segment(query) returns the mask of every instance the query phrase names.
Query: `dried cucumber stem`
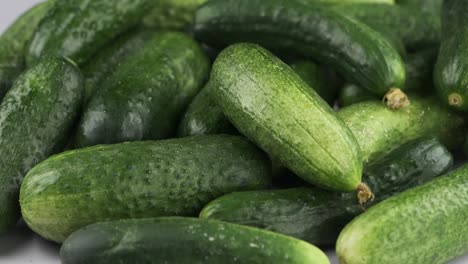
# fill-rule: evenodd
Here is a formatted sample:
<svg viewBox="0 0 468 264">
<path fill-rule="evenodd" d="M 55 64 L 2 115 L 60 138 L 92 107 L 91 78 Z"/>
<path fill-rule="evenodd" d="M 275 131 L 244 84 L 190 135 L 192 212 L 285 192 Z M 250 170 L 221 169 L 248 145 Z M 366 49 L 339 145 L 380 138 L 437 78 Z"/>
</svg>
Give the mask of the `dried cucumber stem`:
<svg viewBox="0 0 468 264">
<path fill-rule="evenodd" d="M 448 98 L 449 105 L 458 107 L 462 105 L 463 104 L 463 100 L 459 93 L 452 93 L 454 94 L 450 94 Z"/>
<path fill-rule="evenodd" d="M 371 201 L 373 201 L 375 197 L 370 188 L 364 183 L 360 183 L 357 188 L 357 195 L 359 202 L 360 206 L 364 211 L 365 209 L 363 206 L 364 204 L 370 200 Z"/>
<path fill-rule="evenodd" d="M 410 101 L 407 96 L 401 89 L 397 88 L 393 88 L 384 96 L 383 100 L 387 105 L 390 109 L 394 110 L 406 107 L 410 104 Z"/>
</svg>

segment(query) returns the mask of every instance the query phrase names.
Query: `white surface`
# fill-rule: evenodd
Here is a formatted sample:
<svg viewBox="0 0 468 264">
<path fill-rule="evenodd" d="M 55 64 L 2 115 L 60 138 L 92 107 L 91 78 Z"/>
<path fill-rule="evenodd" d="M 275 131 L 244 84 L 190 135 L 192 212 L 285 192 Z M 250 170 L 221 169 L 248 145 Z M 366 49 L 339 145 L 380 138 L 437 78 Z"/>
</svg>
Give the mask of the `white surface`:
<svg viewBox="0 0 468 264">
<path fill-rule="evenodd" d="M 58 245 L 44 240 L 37 235 L 36 235 L 25 226 L 22 223 L 20 226 L 5 236 L 0 237 L 0 264 L 59 264 L 60 262 L 58 257 L 59 247 Z M 0 32 L 2 32 L 13 22 L 15 18 L 30 7 L 37 3 L 41 2 L 41 0 L 0 0 Z M 468 264 L 468 255 L 464 257 L 449 263 L 452 264 Z M 330 257 L 333 264 L 338 263 L 332 249 L 327 252 Z"/>
</svg>

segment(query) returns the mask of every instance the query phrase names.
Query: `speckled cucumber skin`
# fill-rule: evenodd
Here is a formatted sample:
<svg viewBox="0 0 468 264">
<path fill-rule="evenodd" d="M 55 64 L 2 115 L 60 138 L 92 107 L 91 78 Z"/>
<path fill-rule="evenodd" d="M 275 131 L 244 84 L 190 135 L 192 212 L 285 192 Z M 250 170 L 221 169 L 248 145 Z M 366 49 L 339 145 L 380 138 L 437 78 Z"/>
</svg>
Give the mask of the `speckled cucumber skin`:
<svg viewBox="0 0 468 264">
<path fill-rule="evenodd" d="M 83 81 L 79 70 L 73 65 L 64 59 L 47 58 L 41 61 L 35 66 L 20 76 L 14 83 L 12 88 L 6 95 L 0 107 L 0 162 L 1 166 L 0 177 L 0 233 L 4 232 L 16 224 L 20 214 L 18 199 L 20 184 L 25 174 L 35 165 L 63 148 L 68 138 L 68 134 L 77 116 L 83 93 Z"/>
<path fill-rule="evenodd" d="M 68 57 L 80 65 L 86 62 L 107 43 L 139 22 L 142 16 L 148 12 L 155 3 L 151 0 L 116 0 L 112 1 L 102 0 L 69 0 L 65 1 L 56 1 L 52 9 L 40 24 L 33 37 L 27 53 L 27 65 L 30 66 L 37 62 L 40 57 L 46 55 L 56 55 Z"/>
<path fill-rule="evenodd" d="M 101 84 L 101 88 L 95 93 L 85 110 L 79 126 L 76 140 L 78 148 L 100 144 L 108 144 L 129 141 L 164 139 L 174 135 L 182 112 L 196 95 L 207 78 L 209 69 L 208 59 L 198 44 L 188 36 L 179 32 L 162 32 L 157 34 L 137 53 L 123 63 Z"/>
<path fill-rule="evenodd" d="M 14 81 L 21 73 L 25 67 L 25 50 L 34 33 L 36 28 L 41 20 L 46 14 L 52 5 L 52 1 L 47 1 L 32 8 L 23 14 L 0 36 L 0 101 L 10 88 Z"/>
<path fill-rule="evenodd" d="M 351 193 L 342 194 L 329 192 L 316 188 L 306 188 L 302 187 L 283 190 L 276 190 L 237 192 L 220 197 L 206 205 L 200 214 L 200 218 L 214 219 L 263 228 L 301 239 L 317 245 L 333 245 L 343 227 L 363 211 L 358 205 L 356 195 Z M 426 139 L 409 142 L 366 168 L 362 180 L 367 183 L 376 196 L 375 200 L 367 203 L 364 207 L 368 208 L 396 194 L 429 181 L 446 172 L 452 167 L 453 157 L 444 146 L 434 139 Z"/>
<path fill-rule="evenodd" d="M 407 108 L 396 111 L 390 110 L 379 101 L 369 101 L 356 104 L 343 108 L 336 113 L 346 124 L 355 136 L 362 152 L 362 156 L 365 162 L 370 162 L 387 153 L 406 142 L 423 137 L 433 137 L 438 139 L 444 144 L 450 148 L 454 148 L 458 147 L 463 143 L 465 128 L 466 125 L 463 118 L 440 105 L 437 100 L 430 98 L 424 98 L 412 97 L 411 103 Z"/>
<path fill-rule="evenodd" d="M 223 46 L 240 42 L 251 42 L 259 44 L 266 48 L 299 55 L 311 58 L 322 64 L 330 65 L 348 80 L 360 85 L 379 96 L 383 96 L 390 88 L 402 88 L 405 80 L 405 69 L 402 59 L 398 53 L 384 37 L 361 22 L 349 18 L 318 3 L 311 3 L 305 4 L 300 2 L 287 0 L 214 0 L 207 3 L 198 9 L 195 17 L 194 28 L 195 36 L 206 43 L 216 46 Z"/>
<path fill-rule="evenodd" d="M 213 135 L 160 141 L 136 142 L 98 146 L 63 153 L 44 161 L 29 172 L 25 179 L 21 189 L 20 200 L 23 217 L 28 225 L 37 233 L 50 240 L 61 242 L 74 231 L 88 224 L 102 221 L 126 218 L 138 218 L 164 216 L 196 216 L 204 205 L 215 198 L 234 191 L 264 189 L 271 185 L 271 164 L 265 154 L 242 137 L 221 135 Z"/>
<path fill-rule="evenodd" d="M 214 96 L 228 118 L 240 132 L 248 137 L 265 151 L 304 179 L 319 186 L 329 189 L 341 191 L 352 191 L 356 189 L 361 180 L 362 164 L 362 158 L 359 148 L 353 135 L 341 120 L 337 118 L 328 104 L 299 77 L 292 69 L 266 50 L 255 44 L 236 44 L 225 49 L 218 57 L 213 66 L 210 81 Z"/>
<path fill-rule="evenodd" d="M 160 0 L 155 2 L 155 5 L 151 11 L 142 19 L 143 23 L 146 27 L 159 29 L 174 30 L 183 30 L 188 28 L 193 21 L 195 14 L 197 8 L 208 0 Z"/>
<path fill-rule="evenodd" d="M 403 263 L 422 264 L 440 264 L 445 263 L 449 260 L 468 252 L 468 226 L 466 222 L 468 218 L 468 165 L 461 168 L 426 184 L 406 191 L 391 198 L 375 206 L 351 222 L 341 233 L 337 243 L 337 254 L 342 264 L 368 264 L 372 263 L 399 264 Z"/>
<path fill-rule="evenodd" d="M 321 250 L 303 241 L 264 230 L 212 220 L 202 220 L 194 218 L 166 217 L 162 218 L 148 218 L 99 223 L 88 226 L 74 233 L 66 240 L 61 249 L 60 255 L 63 264 L 95 263 L 106 264 L 117 263 L 128 264 L 132 263 L 149 264 L 165 263 L 184 264 L 198 264 L 241 263 L 262 264 L 266 263 L 279 264 L 289 263 L 294 264 L 330 264 L 329 260 Z"/>
</svg>

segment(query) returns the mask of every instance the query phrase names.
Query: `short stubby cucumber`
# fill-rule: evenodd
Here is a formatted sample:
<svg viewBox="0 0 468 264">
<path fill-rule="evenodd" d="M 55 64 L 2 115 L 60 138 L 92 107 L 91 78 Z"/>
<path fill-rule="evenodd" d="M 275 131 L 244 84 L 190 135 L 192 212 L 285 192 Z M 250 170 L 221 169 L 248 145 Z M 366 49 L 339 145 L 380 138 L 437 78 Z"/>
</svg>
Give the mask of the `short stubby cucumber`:
<svg viewBox="0 0 468 264">
<path fill-rule="evenodd" d="M 468 166 L 466 165 L 459 169 L 423 185 L 409 190 L 390 198 L 371 208 L 351 222 L 340 234 L 336 247 L 340 263 L 353 264 L 387 263 L 392 264 L 410 263 L 415 264 L 442 264 L 453 258 L 468 253 L 468 227 L 467 223 L 468 215 Z"/>
<path fill-rule="evenodd" d="M 185 264 L 194 263 L 217 264 L 221 263 L 230 264 L 240 263 L 259 264 L 285 264 L 330 264 L 327 256 L 319 249 L 303 241 L 279 234 L 250 227 L 210 220 L 202 220 L 194 218 L 171 217 L 135 219 L 98 223 L 88 226 L 72 234 L 63 244 L 60 252 L 62 264 L 98 263 L 102 264 L 129 263 L 149 264 L 156 263 L 172 263 Z"/>
<path fill-rule="evenodd" d="M 213 90 L 213 95 L 225 114 L 238 130 L 260 146 L 264 150 L 298 175 L 308 181 L 324 188 L 341 191 L 354 191 L 361 185 L 362 159 L 358 144 L 352 133 L 336 115 L 329 105 L 295 73 L 292 69 L 266 50 L 255 44 L 236 44 L 225 49 L 218 57 L 213 65 L 209 84 Z"/>
<path fill-rule="evenodd" d="M 200 217 L 230 222 L 263 228 L 295 237 L 319 245 L 333 245 L 343 227 L 355 217 L 363 212 L 356 202 L 356 197 L 351 193 L 340 194 L 329 192 L 315 188 L 306 188 L 302 187 L 283 190 L 274 190 L 239 192 L 226 195 L 211 202 L 200 212 Z M 375 193 L 375 200 L 366 204 L 367 208 L 396 194 L 429 181 L 451 169 L 453 162 L 453 157 L 444 146 L 434 139 L 424 139 L 409 142 L 366 168 L 364 173 L 363 179 Z"/>
<path fill-rule="evenodd" d="M 52 1 L 47 1 L 32 8 L 19 17 L 0 37 L 0 101 L 10 88 L 14 81 L 21 73 L 25 67 L 25 50 L 42 18 L 46 15 L 52 5 Z"/>
<path fill-rule="evenodd" d="M 28 173 L 21 188 L 20 199 L 23 218 L 34 231 L 46 238 L 54 241 L 61 242 L 74 231 L 88 224 L 102 221 L 126 218 L 138 218 L 164 216 L 196 216 L 206 203 L 222 195 L 236 191 L 265 189 L 271 185 L 271 164 L 267 156 L 247 140 L 239 136 L 213 135 L 159 141 L 135 142 L 98 146 L 66 152 L 55 156 L 39 164 Z"/>
<path fill-rule="evenodd" d="M 392 89 L 403 87 L 405 80 L 405 68 L 402 58 L 384 36 L 360 22 L 328 8 L 319 3 L 312 3 L 305 4 L 297 1 L 283 0 L 215 0 L 208 2 L 198 9 L 195 17 L 194 28 L 195 36 L 206 43 L 220 47 L 239 42 L 251 42 L 259 44 L 268 49 L 285 53 L 296 54 L 313 59 L 322 64 L 329 65 L 350 81 L 360 85 L 379 96 L 383 96 Z"/>
<path fill-rule="evenodd" d="M 131 28 L 138 23 L 143 15 L 147 13 L 154 4 L 154 0 L 116 0 L 112 1 L 102 0 L 64 0 L 59 1 L 55 1 L 51 10 L 41 22 L 33 37 L 28 49 L 26 59 L 28 66 L 32 66 L 40 57 L 54 55 L 64 56 L 68 57 L 80 65 L 88 61 L 94 54 L 120 34 Z"/>
<path fill-rule="evenodd" d="M 466 59 L 468 56 L 468 16 L 465 15 L 468 13 L 468 1 L 460 0 L 446 0 L 443 5 L 442 16 L 442 20 L 443 34 L 438 58 L 434 72 L 434 81 L 437 92 L 441 100 L 446 104 L 458 110 L 468 112 L 468 60 Z"/>
<path fill-rule="evenodd" d="M 393 111 L 385 107 L 378 101 L 369 101 L 356 104 L 343 108 L 337 112 L 338 116 L 342 119 L 353 133 L 360 147 L 365 162 L 370 162 L 382 155 L 384 155 L 404 143 L 422 137 L 433 137 L 438 139 L 444 144 L 450 148 L 458 147 L 462 144 L 464 139 L 465 123 L 463 118 L 440 105 L 438 101 L 432 98 L 424 98 L 412 97 L 412 102 L 407 108 L 397 111 Z"/>
<path fill-rule="evenodd" d="M 196 95 L 208 77 L 209 65 L 208 59 L 198 44 L 188 36 L 179 32 L 160 32 L 147 41 L 143 48 L 119 65 L 113 73 L 101 83 L 100 88 L 92 97 L 85 110 L 78 129 L 76 144 L 80 147 L 102 144 L 108 144 L 129 141 L 164 139 L 173 136 L 176 132 L 181 113 Z"/>
<path fill-rule="evenodd" d="M 83 93 L 83 81 L 80 71 L 66 59 L 45 58 L 18 78 L 14 83 L 11 89 L 6 95 L 0 107 L 0 162 L 1 166 L 0 177 L 0 234 L 15 225 L 20 215 L 18 199 L 20 185 L 24 175 L 34 166 L 51 155 L 62 150 L 66 143 L 70 131 L 77 117 Z"/>
</svg>

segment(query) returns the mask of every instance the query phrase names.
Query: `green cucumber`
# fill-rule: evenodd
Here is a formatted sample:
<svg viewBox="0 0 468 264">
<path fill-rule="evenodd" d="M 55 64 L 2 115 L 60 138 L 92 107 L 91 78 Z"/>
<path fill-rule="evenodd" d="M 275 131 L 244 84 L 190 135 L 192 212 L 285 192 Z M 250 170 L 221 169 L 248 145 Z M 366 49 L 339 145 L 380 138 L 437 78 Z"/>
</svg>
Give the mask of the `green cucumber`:
<svg viewBox="0 0 468 264">
<path fill-rule="evenodd" d="M 53 55 L 66 56 L 81 65 L 88 61 L 100 49 L 119 35 L 137 24 L 141 18 L 154 4 L 152 0 L 116 0 L 112 1 L 102 0 L 68 0 L 66 1 L 56 1 L 52 9 L 40 24 L 33 37 L 26 56 L 26 61 L 28 66 L 32 65 L 42 56 Z"/>
<path fill-rule="evenodd" d="M 378 100 L 378 97 L 377 97 L 361 87 L 354 84 L 352 84 L 348 83 L 344 85 L 340 91 L 339 98 L 339 105 L 340 107 L 344 107 L 352 105 L 358 103 L 366 101 L 374 100 Z"/>
<path fill-rule="evenodd" d="M 117 68 L 101 85 L 88 104 L 85 110 L 78 130 L 77 145 L 82 147 L 100 144 L 108 144 L 128 141 L 149 140 L 168 138 L 175 134 L 181 113 L 195 96 L 207 78 L 209 67 L 208 59 L 198 44 L 185 34 L 177 32 L 161 32 L 151 37 L 141 49 L 121 64 Z"/>
<path fill-rule="evenodd" d="M 324 188 L 342 191 L 352 191 L 357 189 L 361 181 L 362 162 L 360 150 L 352 134 L 342 121 L 335 116 L 333 109 L 295 73 L 292 69 L 266 50 L 255 44 L 237 44 L 229 47 L 220 53 L 213 66 L 209 84 L 213 90 L 213 95 L 225 114 L 238 130 L 256 143 L 271 156 L 275 158 L 298 175 L 308 181 Z"/>
<path fill-rule="evenodd" d="M 466 112 L 468 111 L 468 63 L 465 59 L 468 55 L 468 18 L 466 15 L 468 11 L 468 2 L 463 0 L 446 0 L 443 5 L 442 18 L 443 36 L 437 62 L 434 72 L 434 81 L 437 92 L 443 102 L 455 109 Z"/>
<path fill-rule="evenodd" d="M 61 242 L 74 231 L 88 224 L 102 221 L 126 218 L 138 218 L 164 216 L 196 216 L 205 204 L 217 197 L 235 191 L 265 189 L 271 185 L 271 164 L 267 156 L 244 138 L 238 136 L 212 135 L 159 141 L 137 142 L 98 146 L 66 152 L 55 156 L 41 163 L 30 171 L 26 177 L 21 188 L 20 199 L 23 218 L 32 229 L 43 237 L 54 241 Z"/>
<path fill-rule="evenodd" d="M 465 124 L 464 119 L 460 116 L 451 112 L 443 107 L 434 99 L 430 99 L 413 97 L 410 105 L 406 108 L 399 111 L 393 111 L 387 108 L 377 101 L 371 101 L 355 104 L 344 108 L 337 112 L 338 116 L 342 119 L 353 133 L 360 147 L 365 162 L 373 161 L 380 156 L 384 155 L 404 143 L 422 137 L 433 137 L 439 139 L 442 143 L 451 148 L 456 147 L 463 143 Z"/>
<path fill-rule="evenodd" d="M 353 264 L 376 263 L 410 263 L 414 264 L 445 263 L 449 260 L 468 252 L 468 226 L 466 222 L 468 218 L 468 165 L 426 184 L 406 191 L 388 199 L 377 205 L 358 217 L 345 228 L 341 233 L 336 246 L 340 263 Z"/>
<path fill-rule="evenodd" d="M 220 47 L 239 42 L 253 42 L 272 50 L 299 55 L 313 59 L 320 63 L 331 66 L 347 79 L 365 88 L 379 96 L 383 95 L 393 88 L 402 88 L 405 80 L 405 70 L 403 61 L 398 53 L 384 37 L 361 22 L 351 19 L 320 4 L 312 2 L 308 4 L 287 0 L 214 0 L 207 3 L 197 10 L 194 25 L 194 31 L 197 38 L 211 45 Z"/>
<path fill-rule="evenodd" d="M 52 1 L 46 1 L 46 2 L 39 4 L 22 14 L 0 37 L 0 101 L 10 88 L 14 81 L 21 73 L 25 67 L 25 50 L 31 39 L 34 33 L 36 28 L 42 19 L 47 13 L 52 5 Z"/>
<path fill-rule="evenodd" d="M 60 252 L 62 264 L 97 263 L 103 264 L 124 263 L 132 263 L 149 264 L 156 263 L 201 264 L 238 263 L 261 264 L 281 264 L 285 263 L 296 264 L 330 264 L 327 256 L 319 249 L 303 241 L 282 235 L 254 228 L 211 220 L 203 220 L 192 218 L 166 217 L 160 218 L 134 219 L 99 223 L 88 226 L 72 234 L 63 244 Z"/>
<path fill-rule="evenodd" d="M 155 4 L 151 12 L 146 15 L 143 19 L 143 23 L 146 27 L 159 29 L 174 30 L 182 30 L 187 28 L 193 21 L 196 9 L 201 5 L 205 3 L 208 0 L 158 0 Z"/>
<path fill-rule="evenodd" d="M 3 233 L 16 224 L 20 214 L 18 201 L 19 189 L 23 176 L 34 166 L 51 155 L 61 150 L 65 146 L 68 135 L 78 113 L 83 91 L 82 77 L 78 69 L 65 59 L 46 58 L 20 76 L 14 83 L 11 89 L 6 95 L 0 106 L 0 163 L 2 169 L 0 173 L 0 233 Z"/>
<path fill-rule="evenodd" d="M 397 0 L 397 4 L 407 8 L 412 8 L 430 14 L 438 16 L 440 16 L 441 11 L 443 2 L 445 0 Z"/>
<path fill-rule="evenodd" d="M 200 214 L 200 218 L 214 219 L 263 228 L 295 237 L 314 244 L 325 245 L 334 244 L 342 228 L 355 217 L 363 212 L 357 203 L 355 195 L 348 193 L 341 194 L 329 192 L 316 188 L 294 188 L 282 190 L 238 192 L 226 195 L 213 201 L 206 205 Z M 365 169 L 363 179 L 375 193 L 376 199 L 365 207 L 371 206 L 396 194 L 429 181 L 446 172 L 453 166 L 453 157 L 443 145 L 434 139 L 425 139 L 410 142 L 402 146 L 380 160 L 376 161 Z"/>
</svg>

